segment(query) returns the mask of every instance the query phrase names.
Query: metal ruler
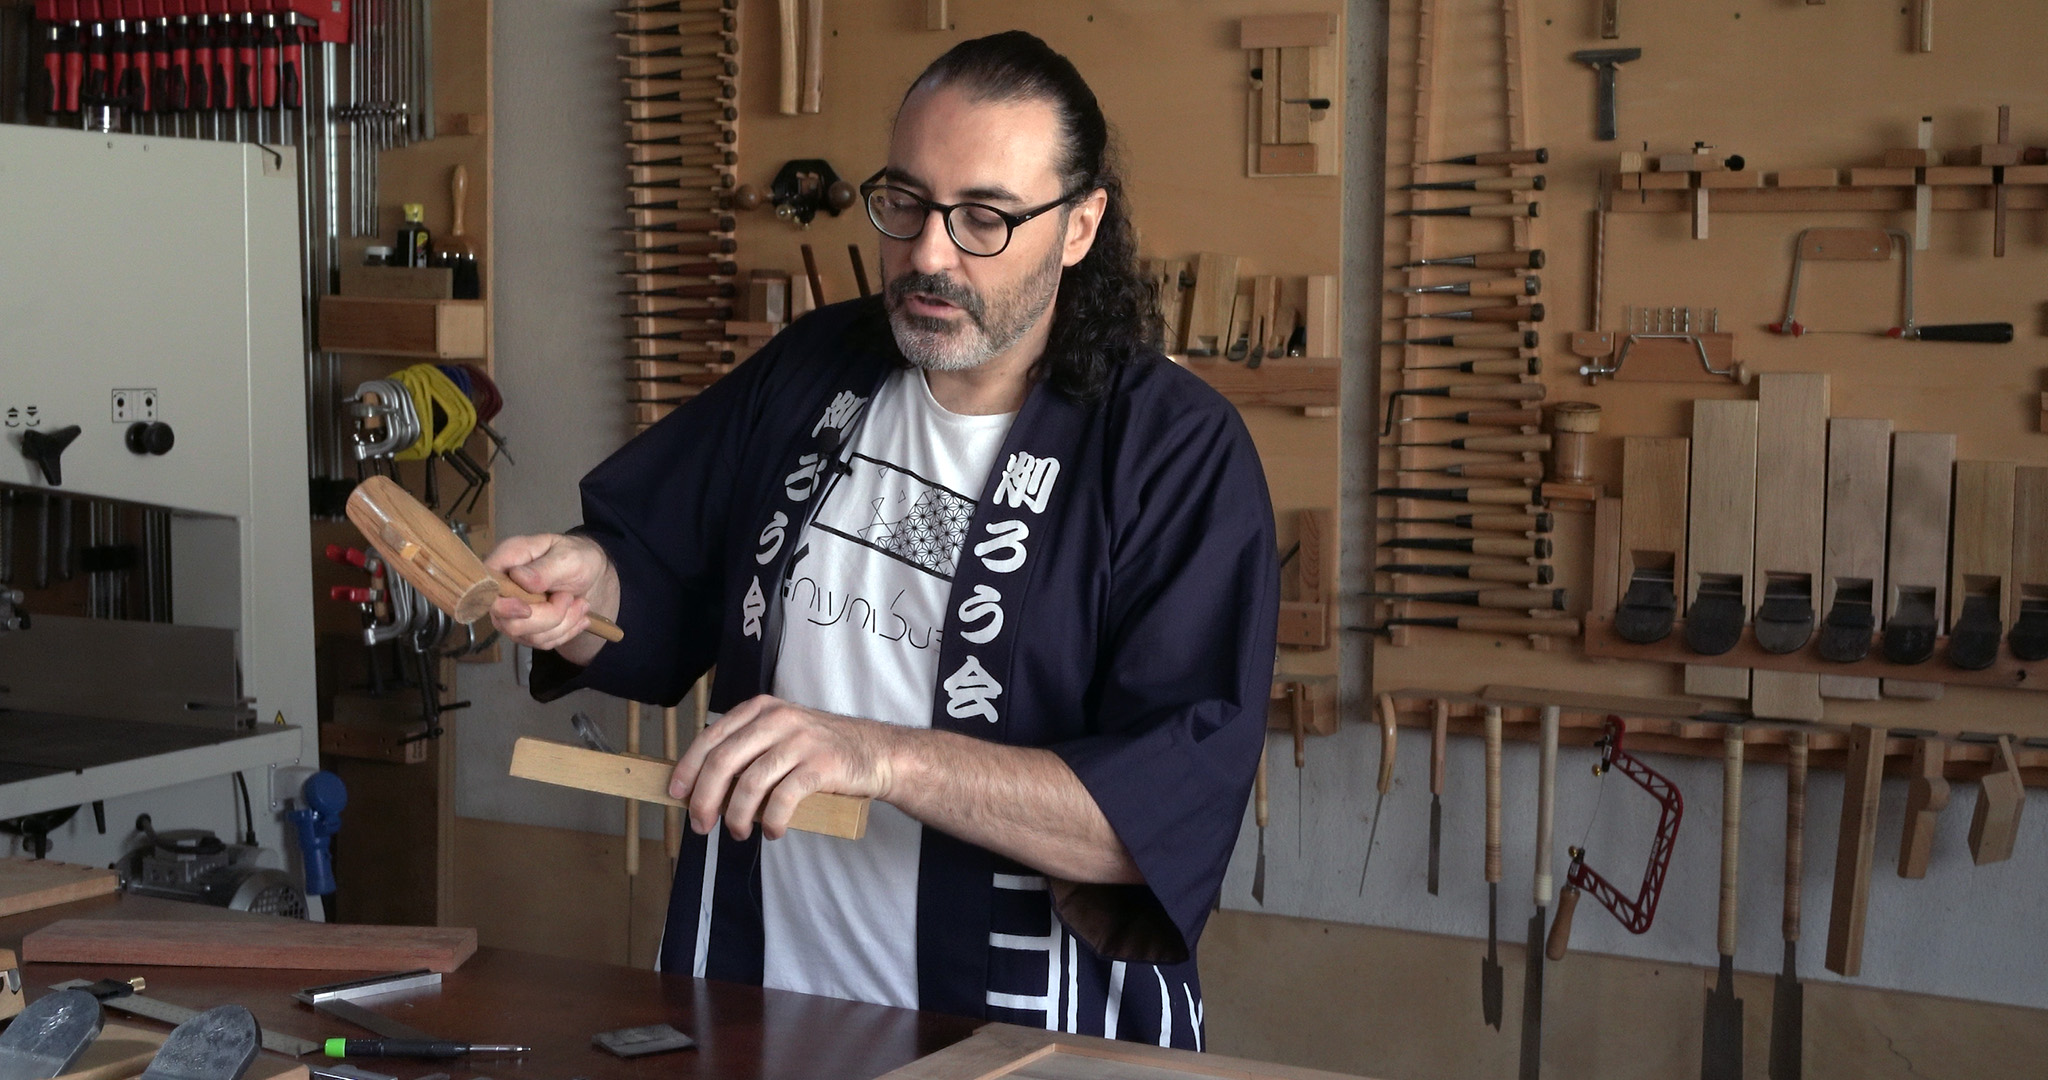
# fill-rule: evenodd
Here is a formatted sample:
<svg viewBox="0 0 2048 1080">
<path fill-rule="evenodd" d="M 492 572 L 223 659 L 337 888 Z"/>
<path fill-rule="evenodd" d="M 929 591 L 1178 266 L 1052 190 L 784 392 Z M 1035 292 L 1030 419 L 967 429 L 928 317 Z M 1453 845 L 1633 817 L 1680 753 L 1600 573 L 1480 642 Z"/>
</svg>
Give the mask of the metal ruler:
<svg viewBox="0 0 2048 1080">
<path fill-rule="evenodd" d="M 117 996 L 100 997 L 101 1005 L 116 1011 L 157 1021 L 175 1027 L 199 1015 L 199 1011 L 137 994 L 130 993 Z M 262 1033 L 262 1044 L 265 1049 L 292 1057 L 299 1057 L 319 1051 L 323 1044 L 265 1029 Z M 56 990 L 74 989 L 91 990 L 100 985 L 87 980 L 73 980 L 51 986 Z"/>
</svg>

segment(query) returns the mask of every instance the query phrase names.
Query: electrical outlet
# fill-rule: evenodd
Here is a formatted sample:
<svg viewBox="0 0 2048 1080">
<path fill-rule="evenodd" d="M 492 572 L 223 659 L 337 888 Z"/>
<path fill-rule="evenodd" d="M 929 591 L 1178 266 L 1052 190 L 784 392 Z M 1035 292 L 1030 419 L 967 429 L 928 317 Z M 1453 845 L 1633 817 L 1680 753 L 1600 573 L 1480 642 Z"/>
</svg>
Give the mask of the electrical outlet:
<svg viewBox="0 0 2048 1080">
<path fill-rule="evenodd" d="M 159 410 L 159 394 L 155 388 L 116 388 L 111 393 L 111 410 L 112 420 L 117 423 L 157 420 Z"/>
</svg>

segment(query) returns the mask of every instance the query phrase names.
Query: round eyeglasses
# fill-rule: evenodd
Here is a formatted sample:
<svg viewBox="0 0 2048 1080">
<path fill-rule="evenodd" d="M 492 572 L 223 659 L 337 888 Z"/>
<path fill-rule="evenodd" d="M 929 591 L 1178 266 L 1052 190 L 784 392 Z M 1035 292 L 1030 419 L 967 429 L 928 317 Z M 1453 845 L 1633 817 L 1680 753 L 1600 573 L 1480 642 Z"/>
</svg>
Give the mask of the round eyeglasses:
<svg viewBox="0 0 2048 1080">
<path fill-rule="evenodd" d="M 887 172 L 886 167 L 859 186 L 872 224 L 884 235 L 896 240 L 914 240 L 922 234 L 933 212 L 939 213 L 954 244 L 966 254 L 985 258 L 1001 254 L 1007 247 L 1016 228 L 1038 216 L 1065 205 L 1085 191 L 1086 187 L 1022 213 L 1011 213 L 983 203 L 969 202 L 941 204 L 905 189 L 880 182 Z"/>
</svg>

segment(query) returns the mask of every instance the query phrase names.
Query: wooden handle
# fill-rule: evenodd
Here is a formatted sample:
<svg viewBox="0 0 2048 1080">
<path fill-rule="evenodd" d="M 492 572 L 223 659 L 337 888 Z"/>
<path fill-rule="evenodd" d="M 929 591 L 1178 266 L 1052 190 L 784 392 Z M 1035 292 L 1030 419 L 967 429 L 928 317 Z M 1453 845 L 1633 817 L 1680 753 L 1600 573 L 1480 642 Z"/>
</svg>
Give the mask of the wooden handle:
<svg viewBox="0 0 2048 1080">
<path fill-rule="evenodd" d="M 1539 461 L 1511 461 L 1495 462 L 1489 461 L 1459 464 L 1451 475 L 1467 478 L 1487 479 L 1537 480 L 1542 478 L 1544 471 L 1543 463 Z"/>
<path fill-rule="evenodd" d="M 1462 440 L 1462 449 L 1473 451 L 1523 452 L 1541 452 L 1551 450 L 1552 436 L 1544 434 L 1522 434 L 1518 435 L 1470 436 Z"/>
<path fill-rule="evenodd" d="M 1545 954 L 1551 961 L 1561 961 L 1567 954 L 1575 909 L 1581 893 L 1577 887 L 1567 884 L 1561 891 L 1555 918 L 1547 938 Z"/>
<path fill-rule="evenodd" d="M 1527 538 L 1475 537 L 1472 541 L 1472 553 L 1500 557 L 1530 557 L 1535 553 L 1536 542 Z"/>
<path fill-rule="evenodd" d="M 1444 396 L 1455 399 L 1466 399 L 1516 401 L 1538 401 L 1543 399 L 1548 391 L 1542 383 L 1512 383 L 1510 384 L 1459 386 L 1450 387 Z"/>
<path fill-rule="evenodd" d="M 1512 589 L 1479 590 L 1475 592 L 1474 599 L 1477 606 L 1496 609 L 1528 611 L 1557 609 L 1561 590 L 1520 588 Z"/>
<path fill-rule="evenodd" d="M 1720 955 L 1731 956 L 1735 953 L 1737 933 L 1737 892 L 1739 865 L 1739 839 L 1743 758 L 1743 739 L 1740 730 L 1731 726 L 1724 738 L 1724 788 L 1719 910 L 1717 941 Z"/>
<path fill-rule="evenodd" d="M 1453 347 L 1482 348 L 1500 348 L 1519 349 L 1532 339 L 1524 331 L 1481 331 L 1449 335 Z"/>
<path fill-rule="evenodd" d="M 1514 375 L 1533 374 L 1532 361 L 1519 358 L 1499 358 L 1468 361 L 1458 364 L 1456 369 L 1467 373 L 1486 375 Z M 1433 370 L 1425 367 L 1413 370 Z M 1449 366 L 1445 366 L 1440 370 L 1449 370 Z"/>
<path fill-rule="evenodd" d="M 1386 794 L 1391 788 L 1397 745 L 1397 707 L 1391 694 L 1379 694 L 1376 711 L 1381 731 L 1381 750 L 1377 782 L 1377 792 L 1382 795 Z"/>
<path fill-rule="evenodd" d="M 1787 814 L 1785 853 L 1785 887 L 1783 905 L 1783 938 L 1787 941 L 1798 941 L 1800 934 L 1806 787 L 1808 764 L 1808 739 L 1805 730 L 1795 730 L 1788 741 Z"/>
<path fill-rule="evenodd" d="M 1534 279 L 1516 278 L 1480 280 L 1471 282 L 1466 290 L 1466 295 L 1477 297 L 1518 297 L 1536 295 L 1529 283 Z"/>
<path fill-rule="evenodd" d="M 1473 191 L 1521 191 L 1542 190 L 1544 179 L 1538 176 L 1511 176 L 1480 179 L 1473 182 Z M 1526 262 L 1526 255 L 1519 260 L 1508 265 L 1519 266 Z"/>
<path fill-rule="evenodd" d="M 1305 693 L 1301 683 L 1289 683 L 1288 688 L 1288 700 L 1290 711 L 1295 767 L 1299 770 L 1305 768 L 1306 722 L 1303 706 Z"/>
<path fill-rule="evenodd" d="M 1523 564 L 1474 564 L 1467 568 L 1468 580 L 1505 583 L 1540 584 L 1542 567 Z"/>
<path fill-rule="evenodd" d="M 802 113 L 815 114 L 821 112 L 822 63 L 824 30 L 823 0 L 804 0 L 804 19 L 805 55 L 802 73 L 802 98 L 800 108 Z"/>
<path fill-rule="evenodd" d="M 1501 821 L 1500 816 L 1501 794 L 1502 710 L 1496 706 L 1487 706 L 1484 713 L 1486 809 L 1485 876 L 1488 884 L 1497 884 L 1501 879 Z"/>
<path fill-rule="evenodd" d="M 1918 21 L 1916 40 L 1917 51 L 1930 54 L 1933 50 L 1934 6 L 1932 0 L 1919 0 Z"/>
<path fill-rule="evenodd" d="M 672 863 L 679 858 L 682 838 L 682 810 L 678 807 L 664 807 L 664 850 Z M 663 758 L 675 759 L 680 753 L 677 708 L 667 706 L 663 711 Z"/>
<path fill-rule="evenodd" d="M 1517 269 L 1540 268 L 1541 264 L 1540 252 L 1534 254 L 1522 251 L 1508 251 L 1478 254 L 1473 256 L 1472 266 L 1476 268 L 1493 269 Z"/>
<path fill-rule="evenodd" d="M 468 182 L 468 173 L 465 165 L 457 164 L 451 169 L 450 180 L 451 199 L 453 207 L 451 236 L 460 238 L 465 236 L 465 211 Z"/>
<path fill-rule="evenodd" d="M 1537 814 L 1536 857 L 1532 891 L 1537 907 L 1547 906 L 1552 896 L 1553 880 L 1551 872 L 1556 762 L 1561 711 L 1558 706 L 1545 706 L 1540 712 L 1539 796 Z"/>
<path fill-rule="evenodd" d="M 782 115 L 797 115 L 799 110 L 799 53 L 798 44 L 799 28 L 797 0 L 778 0 L 780 43 L 779 99 L 778 110 Z"/>
<path fill-rule="evenodd" d="M 1479 488 L 1467 488 L 1465 495 L 1465 501 L 1472 504 L 1525 506 L 1530 505 L 1532 498 L 1531 490 L 1525 487 L 1515 486 L 1513 487 Z"/>
<path fill-rule="evenodd" d="M 637 876 L 639 868 L 639 818 L 640 804 L 638 800 L 629 797 L 623 800 L 625 828 L 624 835 L 625 859 L 625 872 L 629 878 Z M 640 752 L 641 706 L 639 702 L 628 700 L 627 705 L 627 753 L 638 757 Z"/>
<path fill-rule="evenodd" d="M 1479 513 L 1471 516 L 1469 528 L 1477 530 L 1524 532 L 1538 530 L 1540 522 L 1536 513 Z"/>
<path fill-rule="evenodd" d="M 1580 631 L 1579 620 L 1566 618 L 1562 619 L 1496 616 L 1468 616 L 1457 619 L 1456 628 L 1460 630 L 1516 635 L 1559 636 L 1577 636 Z"/>
<path fill-rule="evenodd" d="M 1269 822 L 1268 783 L 1268 757 L 1266 749 L 1262 746 L 1261 754 L 1255 775 L 1254 794 L 1255 821 L 1258 828 L 1265 829 Z"/>
<path fill-rule="evenodd" d="M 509 772 L 511 776 L 587 791 L 679 807 L 686 805 L 667 794 L 667 784 L 675 762 L 625 754 L 608 754 L 528 736 L 516 740 Z M 858 797 L 820 792 L 803 798 L 792 817 L 789 828 L 846 839 L 859 839 L 864 835 L 870 800 Z"/>
<path fill-rule="evenodd" d="M 1469 208 L 1469 216 L 1476 218 L 1502 218 L 1537 217 L 1539 204 L 1534 202 L 1528 203 L 1507 203 L 1492 205 L 1477 205 Z"/>
<path fill-rule="evenodd" d="M 491 575 L 496 581 L 500 595 L 517 598 L 530 603 L 548 603 L 548 596 L 529 591 L 519 586 L 502 572 L 492 571 Z M 589 625 L 588 632 L 606 641 L 617 642 L 622 640 L 623 632 L 613 621 L 592 611 L 588 615 Z"/>
<path fill-rule="evenodd" d="M 1437 699 L 1432 702 L 1431 758 L 1430 769 L 1430 788 L 1432 795 L 1440 796 L 1444 788 L 1448 720 L 1450 711 L 1448 700 Z"/>
</svg>

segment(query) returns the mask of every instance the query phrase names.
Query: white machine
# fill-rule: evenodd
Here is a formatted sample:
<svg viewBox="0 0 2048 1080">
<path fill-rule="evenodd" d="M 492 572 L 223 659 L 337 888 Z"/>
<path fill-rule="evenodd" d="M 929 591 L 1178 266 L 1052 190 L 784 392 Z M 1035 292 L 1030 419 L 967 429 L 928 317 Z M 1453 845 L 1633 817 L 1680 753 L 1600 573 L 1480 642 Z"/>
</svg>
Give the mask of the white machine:
<svg viewBox="0 0 2048 1080">
<path fill-rule="evenodd" d="M 298 184 L 291 160 L 261 146 L 0 125 L 0 536 L 0 787 L 0 820 L 103 802 L 106 834 L 83 811 L 51 833 L 51 858 L 103 866 L 116 861 L 144 812 L 160 825 L 244 836 L 233 774 L 247 781 L 257 844 L 281 856 L 292 849 L 275 806 L 317 762 L 314 644 L 308 518 L 304 321 L 299 272 Z"/>
</svg>

